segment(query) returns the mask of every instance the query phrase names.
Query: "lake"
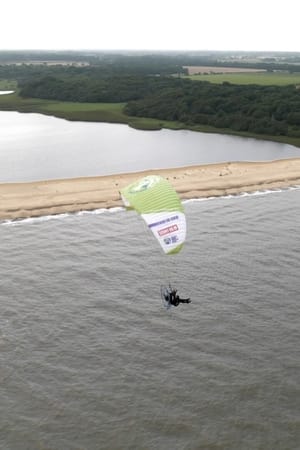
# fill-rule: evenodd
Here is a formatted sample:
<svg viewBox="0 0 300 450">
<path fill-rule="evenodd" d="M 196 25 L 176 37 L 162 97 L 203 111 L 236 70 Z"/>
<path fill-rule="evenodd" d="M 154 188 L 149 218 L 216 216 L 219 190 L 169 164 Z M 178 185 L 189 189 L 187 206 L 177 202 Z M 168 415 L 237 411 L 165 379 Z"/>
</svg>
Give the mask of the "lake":
<svg viewBox="0 0 300 450">
<path fill-rule="evenodd" d="M 44 179 L 67 178 L 90 176 L 97 176 L 136 171 L 232 161 L 257 161 L 300 157 L 300 149 L 287 144 L 216 134 L 202 133 L 185 130 L 178 131 L 163 129 L 159 131 L 145 131 L 133 129 L 126 125 L 118 124 L 79 122 L 73 122 L 49 116 L 32 113 L 4 112 L 0 111 L 0 182 L 36 181 Z"/>
</svg>

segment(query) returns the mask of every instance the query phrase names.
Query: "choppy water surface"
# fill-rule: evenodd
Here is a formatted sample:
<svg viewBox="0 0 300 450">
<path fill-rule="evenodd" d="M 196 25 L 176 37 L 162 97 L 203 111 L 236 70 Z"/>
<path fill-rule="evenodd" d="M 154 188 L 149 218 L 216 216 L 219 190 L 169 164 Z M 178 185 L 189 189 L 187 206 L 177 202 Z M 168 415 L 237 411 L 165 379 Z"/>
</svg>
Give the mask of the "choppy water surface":
<svg viewBox="0 0 300 450">
<path fill-rule="evenodd" d="M 168 257 L 161 253 L 140 219 L 135 214 L 120 210 L 61 216 L 1 224 L 0 315 L 0 373 L 1 385 L 0 422 L 0 448 L 5 450 L 44 449 L 66 450 L 125 449 L 152 450 L 156 449 L 295 450 L 300 448 L 299 421 L 299 310 L 300 190 L 290 190 L 270 194 L 187 202 L 185 206 L 188 222 L 188 240 L 181 254 Z M 190 295 L 193 303 L 166 311 L 160 300 L 160 283 L 174 282 L 182 295 Z"/>
</svg>

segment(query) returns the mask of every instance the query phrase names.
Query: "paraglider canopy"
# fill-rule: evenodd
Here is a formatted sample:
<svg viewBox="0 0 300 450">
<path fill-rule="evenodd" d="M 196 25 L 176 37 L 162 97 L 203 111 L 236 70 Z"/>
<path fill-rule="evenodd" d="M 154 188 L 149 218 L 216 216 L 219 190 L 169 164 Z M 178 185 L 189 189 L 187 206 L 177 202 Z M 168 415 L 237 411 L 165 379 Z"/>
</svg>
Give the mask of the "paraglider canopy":
<svg viewBox="0 0 300 450">
<path fill-rule="evenodd" d="M 125 206 L 129 209 L 133 209 L 139 213 L 145 221 L 166 254 L 176 253 L 180 251 L 186 238 L 186 219 L 181 201 L 177 193 L 170 183 L 163 177 L 156 175 L 149 175 L 131 184 L 120 191 L 121 196 Z"/>
</svg>

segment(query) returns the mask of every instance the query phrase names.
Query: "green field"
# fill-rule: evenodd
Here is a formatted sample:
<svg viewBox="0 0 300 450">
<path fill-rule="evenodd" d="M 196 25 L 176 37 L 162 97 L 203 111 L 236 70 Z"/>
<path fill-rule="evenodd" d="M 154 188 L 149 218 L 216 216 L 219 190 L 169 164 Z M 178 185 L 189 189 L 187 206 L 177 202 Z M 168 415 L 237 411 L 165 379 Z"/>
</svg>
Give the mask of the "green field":
<svg viewBox="0 0 300 450">
<path fill-rule="evenodd" d="M 17 89 L 17 82 L 15 81 L 10 80 L 0 79 L 0 90 L 4 91 L 7 90 L 13 90 Z"/>
<path fill-rule="evenodd" d="M 228 82 L 234 84 L 250 84 L 269 85 L 273 85 L 282 86 L 291 84 L 300 86 L 300 72 L 291 74 L 292 73 L 278 72 L 258 72 L 252 73 L 235 73 L 213 74 L 209 74 L 191 75 L 186 77 L 196 81 L 208 81 L 212 83 L 220 84 L 224 82 Z"/>
<path fill-rule="evenodd" d="M 138 129 L 151 130 L 161 129 L 168 122 L 162 122 L 156 119 L 133 117 L 124 114 L 123 110 L 125 103 L 87 103 L 67 102 L 28 98 L 22 98 L 16 93 L 13 94 L 0 96 L 0 110 L 39 113 L 67 119 L 73 121 L 105 122 L 112 123 L 123 123 Z M 178 124 L 174 124 L 174 128 L 178 128 Z"/>
</svg>

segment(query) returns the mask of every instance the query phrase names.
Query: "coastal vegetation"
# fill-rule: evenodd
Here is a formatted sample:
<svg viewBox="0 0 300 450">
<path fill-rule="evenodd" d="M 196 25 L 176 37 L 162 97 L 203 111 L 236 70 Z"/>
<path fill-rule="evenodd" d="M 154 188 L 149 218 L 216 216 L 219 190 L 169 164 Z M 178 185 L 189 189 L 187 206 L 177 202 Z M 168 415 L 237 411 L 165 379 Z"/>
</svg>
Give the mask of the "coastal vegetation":
<svg viewBox="0 0 300 450">
<path fill-rule="evenodd" d="M 212 59 L 206 55 L 202 57 L 191 55 L 112 55 L 104 54 L 96 56 L 76 54 L 76 65 L 74 61 L 74 54 L 70 55 L 72 62 L 68 63 L 64 53 L 64 63 L 60 60 L 52 64 L 46 63 L 19 63 L 12 61 L 2 63 L 0 54 L 0 89 L 15 90 L 14 94 L 0 97 L 0 109 L 37 112 L 54 115 L 72 120 L 102 121 L 124 123 L 137 128 L 149 129 L 170 128 L 186 128 L 194 130 L 244 135 L 285 142 L 300 146 L 300 62 L 295 54 L 290 62 L 286 56 L 282 62 L 275 59 L 251 62 Z M 212 66 L 222 71 L 222 67 L 228 67 L 223 73 L 202 73 L 198 75 L 188 75 L 188 66 L 201 65 L 211 70 Z M 229 73 L 232 66 L 237 68 L 235 73 Z"/>
</svg>

